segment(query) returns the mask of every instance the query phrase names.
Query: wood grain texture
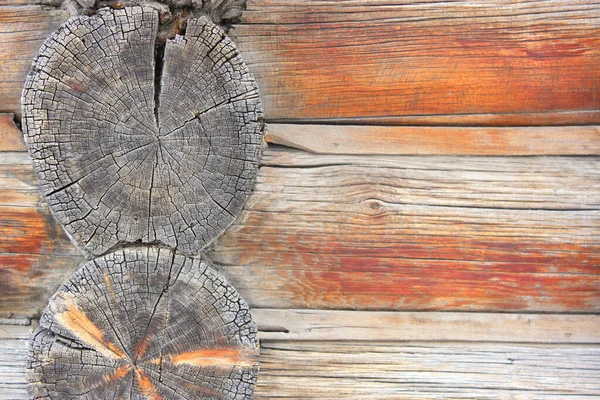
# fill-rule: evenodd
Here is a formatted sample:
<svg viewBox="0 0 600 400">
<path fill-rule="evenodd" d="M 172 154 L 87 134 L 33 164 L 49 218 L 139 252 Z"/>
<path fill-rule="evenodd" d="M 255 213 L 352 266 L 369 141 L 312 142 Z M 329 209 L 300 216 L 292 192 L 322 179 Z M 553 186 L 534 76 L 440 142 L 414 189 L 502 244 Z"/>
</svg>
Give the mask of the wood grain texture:
<svg viewBox="0 0 600 400">
<path fill-rule="evenodd" d="M 320 341 L 359 341 L 370 342 L 385 341 L 478 342 L 567 343 L 573 344 L 600 343 L 600 333 L 597 328 L 600 324 L 600 316 L 587 314 L 580 315 L 548 314 L 480 313 L 446 312 L 403 312 L 315 310 L 270 309 L 255 308 L 252 315 L 257 322 L 261 340 Z"/>
<path fill-rule="evenodd" d="M 25 147 L 22 131 L 16 126 L 14 120 L 14 114 L 10 113 L 0 113 L 0 151 L 22 151 Z"/>
<path fill-rule="evenodd" d="M 493 126 L 502 127 L 545 126 L 574 126 L 597 125 L 600 120 L 600 110 L 590 110 L 586 111 L 572 111 L 544 113 L 529 113 L 525 112 L 517 113 L 491 114 L 447 114 L 423 115 L 372 117 L 352 117 L 320 119 L 316 118 L 286 119 L 270 119 L 272 123 L 287 124 L 291 123 L 319 125 L 366 125 L 389 126 L 439 126 L 486 127 Z"/>
<path fill-rule="evenodd" d="M 409 399 L 512 399 L 589 399 L 600 396 L 600 347 L 596 345 L 540 345 L 448 342 L 442 343 L 355 342 L 307 342 L 262 340 L 261 369 L 254 398 L 307 398 L 330 399 L 338 398 Z M 7 400 L 27 400 L 25 370 L 27 352 L 26 345 L 31 333 L 31 327 L 2 325 L 0 329 L 0 398 Z"/>
<path fill-rule="evenodd" d="M 15 113 L 19 119 L 21 115 L 21 94 L 24 82 L 31 68 L 31 64 L 40 47 L 46 38 L 64 22 L 69 18 L 68 11 L 48 9 L 41 6 L 8 6 L 3 3 L 0 7 L 0 61 L 2 65 L 0 72 L 0 112 L 8 112 Z"/>
<path fill-rule="evenodd" d="M 84 259 L 66 236 L 62 228 L 52 216 L 37 186 L 37 179 L 33 172 L 30 159 L 26 153 L 1 153 L 0 158 L 0 239 L 0 300 L 2 316 L 26 316 L 40 313 L 48 299 L 79 265 Z"/>
<path fill-rule="evenodd" d="M 296 151 L 273 151 L 266 152 L 256 186 L 242 219 L 225 234 L 211 253 L 211 258 L 222 264 L 231 281 L 253 306 L 290 308 L 347 308 L 381 310 L 469 310 L 598 311 L 600 304 L 599 254 L 600 159 L 594 158 L 529 158 L 318 156 Z"/>
<path fill-rule="evenodd" d="M 160 15 L 151 7 L 132 7 L 117 10 L 103 9 L 93 16 L 72 18 L 44 43 L 23 91 L 23 131 L 43 192 L 54 215 L 74 242 L 89 257 L 103 254 L 118 246 L 136 242 L 168 245 L 190 255 L 196 255 L 227 228 L 239 214 L 251 189 L 257 172 L 262 144 L 261 106 L 256 84 L 231 40 L 207 18 L 189 19 L 186 34 L 166 43 L 163 59 L 155 54 L 155 41 Z"/>
<path fill-rule="evenodd" d="M 256 326 L 252 319 L 248 306 L 232 287 L 211 268 L 209 262 L 177 255 L 170 249 L 146 248 L 126 249 L 93 260 L 81 267 L 60 288 L 50 300 L 30 341 L 27 372 L 31 398 L 40 399 L 183 399 L 251 399 L 258 370 L 259 345 Z"/>
<path fill-rule="evenodd" d="M 599 226 L 600 160 L 596 157 L 485 157 L 318 156 L 291 150 L 270 148 L 265 152 L 257 183 L 242 218 L 218 241 L 210 253 L 220 269 L 253 307 L 273 308 L 320 308 L 386 310 L 451 310 L 597 312 L 600 308 L 600 259 Z M 8 165 L 0 165 L 0 226 L 9 241 L 1 242 L 0 275 L 4 295 L 0 299 L 0 315 L 32 316 L 39 313 L 47 298 L 82 261 L 58 225 L 49 218 L 49 212 L 38 192 L 28 158 L 22 154 L 18 165 L 16 156 Z"/>
<path fill-rule="evenodd" d="M 266 117 L 270 119 L 379 117 L 467 114 L 507 114 L 500 123 L 510 124 L 510 114 L 535 113 L 551 115 L 580 110 L 598 111 L 600 107 L 600 75 L 597 68 L 600 61 L 600 8 L 597 3 L 586 1 L 518 1 L 504 0 L 480 2 L 464 1 L 441 2 L 404 0 L 316 1 L 255 0 L 250 2 L 240 24 L 236 25 L 233 33 L 241 52 L 256 76 L 264 98 Z M 562 116 L 574 124 L 577 119 L 567 113 Z"/>
<path fill-rule="evenodd" d="M 257 398 L 301 398 L 324 399 L 354 398 L 389 399 L 501 399 L 588 398 L 600 395 L 600 349 L 596 347 L 557 347 L 501 346 L 486 344 L 465 345 L 459 344 L 432 345 L 387 343 L 383 344 L 365 343 L 289 343 L 267 342 L 263 344 L 261 370 L 262 375 L 257 385 Z"/>
<path fill-rule="evenodd" d="M 600 126 L 554 127 L 453 127 L 357 126 L 286 124 L 270 124 L 265 140 L 270 143 L 282 145 L 320 154 L 350 154 L 421 155 L 426 154 L 449 155 L 600 155 Z"/>
<path fill-rule="evenodd" d="M 243 55 L 256 75 L 266 103 L 266 116 L 271 119 L 323 118 L 332 119 L 361 117 L 379 118 L 368 122 L 397 124 L 520 125 L 596 124 L 600 122 L 597 69 L 599 53 L 598 37 L 600 12 L 596 4 L 584 1 L 486 2 L 396 2 L 364 0 L 357 2 L 317 2 L 305 0 L 292 4 L 279 0 L 256 0 L 250 2 L 240 24 L 236 24 L 232 31 Z M 66 11 L 44 9 L 38 6 L 18 7 L 8 5 L 0 7 L 1 36 L 0 56 L 5 66 L 0 73 L 0 111 L 12 112 L 20 116 L 20 92 L 32 59 L 45 38 L 69 17 Z"/>
</svg>

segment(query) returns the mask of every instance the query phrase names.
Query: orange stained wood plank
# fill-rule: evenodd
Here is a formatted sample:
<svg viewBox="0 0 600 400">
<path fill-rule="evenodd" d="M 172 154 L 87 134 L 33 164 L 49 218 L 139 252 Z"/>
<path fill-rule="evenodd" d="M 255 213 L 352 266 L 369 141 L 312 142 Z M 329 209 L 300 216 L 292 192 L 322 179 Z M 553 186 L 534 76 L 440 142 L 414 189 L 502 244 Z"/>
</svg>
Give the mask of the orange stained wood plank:
<svg viewBox="0 0 600 400">
<path fill-rule="evenodd" d="M 76 269 L 83 259 L 71 243 L 58 223 L 53 219 L 49 210 L 37 188 L 37 181 L 28 157 L 25 153 L 10 155 L 0 153 L 0 314 L 4 316 L 13 315 L 31 315 L 39 313 L 59 286 Z"/>
<path fill-rule="evenodd" d="M 417 155 L 426 154 L 453 155 L 600 155 L 600 126 L 542 127 L 488 127 L 386 126 L 278 124 L 269 124 L 268 133 L 265 138 L 267 142 L 286 146 L 321 154 L 394 154 Z"/>
<path fill-rule="evenodd" d="M 501 157 L 319 156 L 291 150 L 267 149 L 256 185 L 242 218 L 222 237 L 209 254 L 253 308 L 315 308 L 385 310 L 447 310 L 574 312 L 598 312 L 600 308 L 600 160 L 596 157 Z M 1 175 L 0 236 L 9 240 L 0 241 L 0 315 L 14 314 L 24 316 L 39 312 L 60 283 L 77 267 L 81 259 L 38 196 L 30 164 L 0 165 Z"/>
<path fill-rule="evenodd" d="M 466 121 L 473 121 L 481 114 L 494 124 L 581 123 L 581 117 L 572 111 L 591 111 L 593 116 L 585 123 L 597 123 L 600 106 L 600 7 L 588 1 L 515 1 L 473 2 L 469 1 L 439 2 L 372 0 L 346 1 L 313 1 L 255 0 L 249 2 L 241 21 L 231 32 L 250 68 L 257 77 L 264 98 L 266 118 L 273 119 L 430 116 L 445 115 L 467 115 Z M 528 114 L 530 118 L 521 118 L 518 114 Z"/>
<path fill-rule="evenodd" d="M 600 189 L 599 160 L 595 158 L 490 158 L 314 156 L 299 152 L 268 152 L 244 218 L 221 238 L 210 256 L 222 265 L 230 280 L 254 306 L 261 306 L 406 310 L 483 310 L 574 311 L 597 312 L 600 308 Z"/>
<path fill-rule="evenodd" d="M 10 113 L 0 113 L 0 151 L 21 151 L 25 149 L 25 145 L 22 132 L 16 125 L 14 121 L 14 114 Z"/>
</svg>

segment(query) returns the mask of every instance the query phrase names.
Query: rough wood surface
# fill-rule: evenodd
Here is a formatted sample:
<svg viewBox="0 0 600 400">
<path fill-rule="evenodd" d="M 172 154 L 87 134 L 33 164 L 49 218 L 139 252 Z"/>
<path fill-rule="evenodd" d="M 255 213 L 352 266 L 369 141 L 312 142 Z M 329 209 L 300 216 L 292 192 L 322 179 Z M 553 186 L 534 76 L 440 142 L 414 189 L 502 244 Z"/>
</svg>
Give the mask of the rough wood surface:
<svg viewBox="0 0 600 400">
<path fill-rule="evenodd" d="M 579 110 L 598 110 L 600 106 L 598 64 L 600 60 L 600 9 L 597 3 L 584 0 L 570 1 L 453 1 L 449 2 L 401 0 L 318 1 L 256 0 L 250 2 L 240 24 L 232 31 L 240 50 L 257 78 L 263 95 L 266 118 L 275 119 L 407 116 L 441 114 L 498 114 L 539 113 L 552 115 Z M 567 113 L 562 116 L 577 122 Z M 502 123 L 510 122 L 507 114 Z"/>
<path fill-rule="evenodd" d="M 121 250 L 87 263 L 68 280 L 51 299 L 40 320 L 40 325 L 31 338 L 28 362 L 28 378 L 31 396 L 36 399 L 120 399 L 124 398 L 175 399 L 225 398 L 238 399 L 251 398 L 258 370 L 258 345 L 257 330 L 246 304 L 232 287 L 215 272 L 206 262 L 177 255 L 172 250 L 153 248 Z"/>
<path fill-rule="evenodd" d="M 242 219 L 225 234 L 211 253 L 212 259 L 222 264 L 232 283 L 254 307 L 337 308 L 412 310 L 471 310 L 600 311 L 600 235 L 600 166 L 598 158 L 536 157 L 520 158 L 345 156 L 317 156 L 298 151 L 273 151 L 265 154 L 256 186 Z"/>
<path fill-rule="evenodd" d="M 559 347 L 501 346 L 486 344 L 467 345 L 451 343 L 437 346 L 431 345 L 387 343 L 383 344 L 363 343 L 289 343 L 267 342 L 263 344 L 261 376 L 257 385 L 257 398 L 297 398 L 330 399 L 349 398 L 396 399 L 434 398 L 441 399 L 506 399 L 587 398 L 600 396 L 600 350 L 599 346 L 573 347 Z"/>
<path fill-rule="evenodd" d="M 270 124 L 265 141 L 320 154 L 382 154 L 421 155 L 426 154 L 449 155 L 600 155 L 600 126 L 554 127 L 449 127 L 358 126 L 285 124 Z"/>
<path fill-rule="evenodd" d="M 261 340 L 332 341 L 421 341 L 444 342 L 452 341 L 471 342 L 567 343 L 600 343 L 600 316 L 587 314 L 580 315 L 548 314 L 476 313 L 446 312 L 388 312 L 366 311 L 264 309 L 253 309 L 253 316 L 257 323 Z"/>
<path fill-rule="evenodd" d="M 321 119 L 317 118 L 287 119 L 271 119 L 272 123 L 289 124 L 293 123 L 319 125 L 329 124 L 334 125 L 366 125 L 389 126 L 445 126 L 481 127 L 496 126 L 514 127 L 533 126 L 573 126 L 596 125 L 600 122 L 600 110 L 589 110 L 587 111 L 578 111 L 527 113 L 529 112 L 494 114 L 444 114 L 376 117 L 350 117 Z"/>
<path fill-rule="evenodd" d="M 597 312 L 600 308 L 600 254 L 599 229 L 600 159 L 596 157 L 487 157 L 319 156 L 291 150 L 271 148 L 265 152 L 255 190 L 241 219 L 215 245 L 211 254 L 220 269 L 253 307 L 276 308 L 319 308 L 393 310 L 513 310 L 567 312 Z M 0 243 L 0 315 L 31 316 L 40 312 L 48 298 L 82 259 L 51 217 L 38 191 L 28 157 L 22 153 L 11 158 L 5 153 L 0 159 L 9 163 L 0 166 L 0 237 L 11 238 Z"/>
<path fill-rule="evenodd" d="M 254 398 L 265 399 L 282 398 L 351 399 L 355 398 L 392 399 L 468 399 L 588 399 L 600 396 L 600 347 L 596 345 L 539 345 L 449 342 L 445 343 L 350 342 L 306 342 L 262 340 L 261 367 Z M 26 347 L 32 327 L 0 325 L 0 397 L 4 400 L 27 400 L 25 371 L 27 351 Z"/>
<path fill-rule="evenodd" d="M 24 82 L 29 71 L 33 60 L 44 40 L 64 22 L 68 19 L 69 15 L 65 10 L 50 10 L 41 6 L 12 6 L 2 3 L 0 7 L 0 62 L 2 66 L 0 70 L 0 111 L 15 113 L 17 117 L 21 117 L 21 94 Z"/>
<path fill-rule="evenodd" d="M 190 19 L 185 35 L 167 42 L 163 59 L 154 56 L 158 14 L 151 8 L 132 7 L 118 10 L 103 9 L 93 16 L 72 18 L 45 42 L 25 86 L 23 97 L 23 131 L 44 193 L 55 216 L 76 244 L 89 255 L 103 254 L 118 245 L 137 242 L 164 244 L 188 254 L 196 254 L 229 226 L 240 212 L 254 182 L 262 145 L 262 128 L 260 105 L 256 84 L 230 39 L 207 18 Z"/>
<path fill-rule="evenodd" d="M 0 151 L 22 151 L 25 147 L 22 132 L 16 125 L 14 121 L 14 114 L 10 113 L 0 113 Z"/>
<path fill-rule="evenodd" d="M 595 3 L 582 0 L 517 2 L 506 0 L 490 2 L 432 2 L 372 0 L 326 2 L 304 0 L 292 3 L 281 0 L 253 0 L 232 30 L 243 56 L 256 76 L 265 101 L 266 116 L 271 119 L 320 118 L 337 120 L 341 118 L 371 117 L 370 123 L 412 124 L 509 125 L 600 124 L 599 78 L 598 74 L 600 9 Z M 0 72 L 0 111 L 20 113 L 20 92 L 32 58 L 48 34 L 69 17 L 66 11 L 45 10 L 38 6 L 22 7 L 0 6 L 0 58 L 5 66 Z"/>
<path fill-rule="evenodd" d="M 84 259 L 69 240 L 61 227 L 52 216 L 37 186 L 37 179 L 32 169 L 30 159 L 26 153 L 0 153 L 0 301 L 1 315 L 6 317 L 11 315 L 24 316 L 40 313 L 50 297 L 78 266 Z"/>
</svg>

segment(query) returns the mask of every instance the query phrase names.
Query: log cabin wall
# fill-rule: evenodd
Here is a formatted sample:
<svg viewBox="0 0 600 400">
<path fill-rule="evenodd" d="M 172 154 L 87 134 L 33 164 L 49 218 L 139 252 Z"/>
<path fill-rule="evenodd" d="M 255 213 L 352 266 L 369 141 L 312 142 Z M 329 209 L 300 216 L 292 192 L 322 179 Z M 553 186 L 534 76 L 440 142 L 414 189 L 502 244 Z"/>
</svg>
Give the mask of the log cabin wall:
<svg viewBox="0 0 600 400">
<path fill-rule="evenodd" d="M 594 398 L 600 394 L 600 3 L 591 1 L 391 1 L 385 0 L 319 1 L 251 0 L 230 32 L 261 89 L 269 135 L 258 178 L 242 216 L 210 250 L 209 257 L 252 307 L 262 344 L 261 370 L 254 398 Z M 0 9 L 0 264 L 0 399 L 25 399 L 26 342 L 49 296 L 84 261 L 54 219 L 40 194 L 19 126 L 21 89 L 32 60 L 44 39 L 68 18 L 68 12 L 41 0 L 4 0 Z"/>
</svg>

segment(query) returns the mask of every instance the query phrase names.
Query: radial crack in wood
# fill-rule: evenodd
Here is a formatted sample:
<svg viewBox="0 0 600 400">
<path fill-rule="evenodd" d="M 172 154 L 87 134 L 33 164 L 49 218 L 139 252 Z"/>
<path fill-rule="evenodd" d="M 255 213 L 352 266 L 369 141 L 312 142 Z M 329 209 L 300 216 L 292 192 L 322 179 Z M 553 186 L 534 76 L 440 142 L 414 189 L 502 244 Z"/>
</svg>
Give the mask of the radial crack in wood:
<svg viewBox="0 0 600 400">
<path fill-rule="evenodd" d="M 155 41 L 159 15 L 151 8 L 133 7 L 119 10 L 102 9 L 94 17 L 73 17 L 45 42 L 26 82 L 23 94 L 23 127 L 27 144 L 44 193 L 54 214 L 72 239 L 88 256 L 105 254 L 117 245 L 138 242 L 163 244 L 194 256 L 229 226 L 240 212 L 253 185 L 261 152 L 263 127 L 260 100 L 256 84 L 231 40 L 207 18 L 190 19 L 185 35 L 166 43 L 163 60 L 155 56 Z"/>
<path fill-rule="evenodd" d="M 251 317 L 248 306 L 232 287 L 204 261 L 174 254 L 171 250 L 156 248 L 139 248 L 118 251 L 89 262 L 73 274 L 51 299 L 30 342 L 28 377 L 31 399 L 197 399 L 201 398 L 242 399 L 251 397 L 257 377 L 259 350 L 256 326 Z"/>
</svg>

